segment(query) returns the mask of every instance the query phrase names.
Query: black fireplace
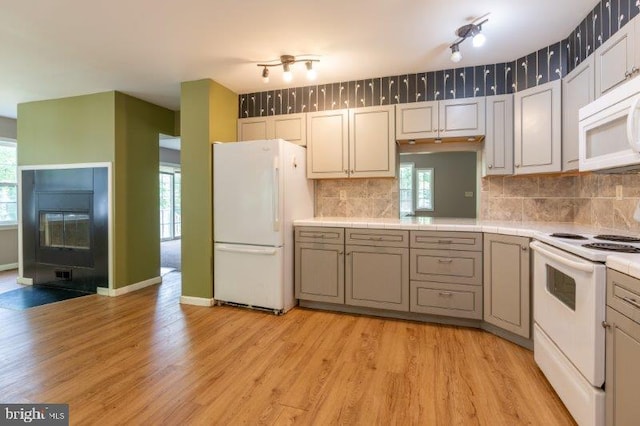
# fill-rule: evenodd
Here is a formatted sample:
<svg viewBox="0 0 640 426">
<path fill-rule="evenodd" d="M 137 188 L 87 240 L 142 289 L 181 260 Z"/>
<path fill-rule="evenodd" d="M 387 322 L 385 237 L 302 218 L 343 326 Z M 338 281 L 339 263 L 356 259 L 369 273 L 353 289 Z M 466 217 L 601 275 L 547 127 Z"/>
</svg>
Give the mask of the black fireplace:
<svg viewBox="0 0 640 426">
<path fill-rule="evenodd" d="M 58 169 L 26 170 L 22 172 L 23 261 L 25 277 L 33 279 L 33 284 L 65 288 L 94 293 L 98 287 L 108 287 L 108 185 L 106 168 L 79 168 L 77 169 Z"/>
</svg>

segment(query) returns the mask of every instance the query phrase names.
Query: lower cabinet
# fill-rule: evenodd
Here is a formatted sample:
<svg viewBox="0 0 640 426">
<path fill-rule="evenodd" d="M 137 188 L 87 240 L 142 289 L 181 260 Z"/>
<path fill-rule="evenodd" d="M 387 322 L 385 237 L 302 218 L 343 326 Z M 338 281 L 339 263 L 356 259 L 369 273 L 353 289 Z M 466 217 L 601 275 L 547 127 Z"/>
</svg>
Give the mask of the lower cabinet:
<svg viewBox="0 0 640 426">
<path fill-rule="evenodd" d="M 486 233 L 484 239 L 484 321 L 526 338 L 530 338 L 530 264 L 529 239 L 524 237 L 506 235 L 490 234 Z"/>
<path fill-rule="evenodd" d="M 344 304 L 344 245 L 313 243 L 296 243 L 295 256 L 295 297 L 299 299 Z"/>
<path fill-rule="evenodd" d="M 640 280 L 611 269 L 607 269 L 607 299 L 606 322 L 602 324 L 606 329 L 606 371 L 605 375 L 606 391 L 605 395 L 606 403 L 605 413 L 607 426 L 622 425 L 637 425 L 640 418 L 640 405 L 638 401 L 637 392 L 640 387 L 640 369 L 637 364 L 640 359 Z"/>
<path fill-rule="evenodd" d="M 637 425 L 640 418 L 640 405 L 638 401 L 637 391 L 640 384 L 640 369 L 637 364 L 640 359 L 640 323 L 635 322 L 611 308 L 607 308 L 606 318 L 609 325 L 606 336 L 606 391 L 605 395 L 606 401 L 606 422 L 607 426 L 622 425 Z"/>
<path fill-rule="evenodd" d="M 409 311 L 409 254 L 407 248 L 402 248 L 346 245 L 346 295 L 345 302 L 349 305 L 368 307 L 400 311 Z"/>
<path fill-rule="evenodd" d="M 347 229 L 345 239 L 346 250 L 345 271 L 345 303 L 349 305 L 399 311 L 409 311 L 409 252 L 408 247 L 409 235 L 408 231 L 397 230 Z"/>
<path fill-rule="evenodd" d="M 296 227 L 295 232 L 294 280 L 295 284 L 295 297 L 299 299 L 340 304 L 344 303 L 344 228 L 316 227 Z"/>
</svg>

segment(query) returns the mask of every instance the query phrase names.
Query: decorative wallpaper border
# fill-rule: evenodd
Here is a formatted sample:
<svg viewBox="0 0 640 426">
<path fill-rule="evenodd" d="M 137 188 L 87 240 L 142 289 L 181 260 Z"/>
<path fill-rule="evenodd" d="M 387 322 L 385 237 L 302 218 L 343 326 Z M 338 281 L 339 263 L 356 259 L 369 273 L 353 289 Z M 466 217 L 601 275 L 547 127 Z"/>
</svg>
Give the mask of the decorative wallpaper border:
<svg viewBox="0 0 640 426">
<path fill-rule="evenodd" d="M 384 77 L 266 91 L 239 95 L 238 118 L 244 118 L 361 107 L 419 102 L 446 99 L 452 99 L 505 94 L 512 93 L 562 78 L 588 57 L 597 48 L 637 15 L 640 11 L 640 0 L 601 0 L 566 39 L 529 54 L 511 62 Z"/>
</svg>

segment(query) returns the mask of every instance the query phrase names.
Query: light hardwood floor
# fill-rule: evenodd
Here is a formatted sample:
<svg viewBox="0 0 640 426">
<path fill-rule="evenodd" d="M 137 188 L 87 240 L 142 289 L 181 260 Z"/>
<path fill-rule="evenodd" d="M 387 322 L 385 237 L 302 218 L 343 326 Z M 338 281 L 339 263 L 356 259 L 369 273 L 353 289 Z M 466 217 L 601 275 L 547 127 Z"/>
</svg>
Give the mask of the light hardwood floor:
<svg viewBox="0 0 640 426">
<path fill-rule="evenodd" d="M 535 364 L 531 352 L 480 330 L 298 309 L 281 316 L 229 307 L 205 308 L 179 305 L 180 273 L 170 273 L 163 284 L 115 298 L 93 295 L 23 311 L 0 310 L 0 402 L 50 402 L 69 403 L 71 424 L 248 424 L 471 425 L 556 425 L 573 424 L 572 419 Z"/>
</svg>

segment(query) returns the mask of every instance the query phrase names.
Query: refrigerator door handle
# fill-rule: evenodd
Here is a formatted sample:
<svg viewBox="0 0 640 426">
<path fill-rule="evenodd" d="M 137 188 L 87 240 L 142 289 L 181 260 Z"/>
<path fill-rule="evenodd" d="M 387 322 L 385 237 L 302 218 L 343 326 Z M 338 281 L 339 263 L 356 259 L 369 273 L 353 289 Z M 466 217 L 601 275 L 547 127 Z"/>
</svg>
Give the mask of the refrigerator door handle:
<svg viewBox="0 0 640 426">
<path fill-rule="evenodd" d="M 256 247 L 250 248 L 243 248 L 235 246 L 226 245 L 218 244 L 215 248 L 216 251 L 238 253 L 243 253 L 261 255 L 273 255 L 277 252 L 275 248 L 254 248 Z"/>
<path fill-rule="evenodd" d="M 272 181 L 273 189 L 273 228 L 276 232 L 280 230 L 279 207 L 279 170 L 279 162 L 278 157 L 275 157 L 273 167 L 273 183 Z"/>
</svg>

